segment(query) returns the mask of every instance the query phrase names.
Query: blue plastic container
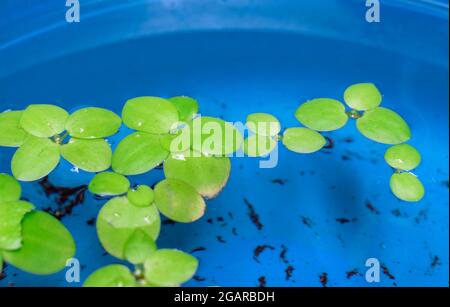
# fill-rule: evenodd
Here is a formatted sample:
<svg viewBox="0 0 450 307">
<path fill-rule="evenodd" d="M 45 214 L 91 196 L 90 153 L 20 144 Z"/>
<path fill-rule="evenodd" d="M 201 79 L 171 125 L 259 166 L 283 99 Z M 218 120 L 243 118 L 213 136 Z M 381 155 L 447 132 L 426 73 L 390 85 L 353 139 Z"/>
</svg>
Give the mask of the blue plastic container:
<svg viewBox="0 0 450 307">
<path fill-rule="evenodd" d="M 146 95 L 163 96 L 188 95 L 199 99 L 202 114 L 221 117 L 230 121 L 245 121 L 246 115 L 253 112 L 270 112 L 277 116 L 285 128 L 299 125 L 292 114 L 300 103 L 316 97 L 341 98 L 346 86 L 359 82 L 374 82 L 384 94 L 383 105 L 400 113 L 410 124 L 414 135 L 410 143 L 420 149 L 424 159 L 417 171 L 428 192 L 422 202 L 411 204 L 398 201 L 389 190 L 390 168 L 382 161 L 386 146 L 368 141 L 358 134 L 352 122 L 343 130 L 327 135 L 334 140 L 334 148 L 312 155 L 297 155 L 280 147 L 278 167 L 260 170 L 257 159 L 233 159 L 231 180 L 218 198 L 209 201 L 205 218 L 192 224 L 164 225 L 158 244 L 162 247 L 175 247 L 188 252 L 202 246 L 206 250 L 193 253 L 201 261 L 197 277 L 186 285 L 257 286 L 264 276 L 268 286 L 321 286 L 326 272 L 328 286 L 448 286 L 449 225 L 448 176 L 449 147 L 448 42 L 448 1 L 381 1 L 381 23 L 367 23 L 365 1 L 324 0 L 318 1 L 184 0 L 81 0 L 81 22 L 68 24 L 65 19 L 65 0 L 25 1 L 0 1 L 0 110 L 19 109 L 33 103 L 53 103 L 71 110 L 88 105 L 107 107 L 120 114 L 123 103 L 131 97 Z M 63 221 L 77 240 L 77 257 L 82 265 L 82 281 L 98 267 L 119 261 L 105 254 L 96 237 L 95 228 L 85 223 L 95 216 L 104 202 L 87 195 L 85 202 Z M 8 266 L 0 285 L 35 286 L 39 285 L 80 286 L 66 283 L 64 271 L 51 276 L 34 276 Z M 71 166 L 64 161 L 49 178 L 54 184 L 70 186 L 88 182 L 90 175 L 70 172 Z M 46 197 L 38 183 L 23 184 L 24 195 L 42 209 L 54 205 L 54 199 Z M 380 283 L 367 283 L 364 277 L 367 258 L 377 258 L 384 265 Z M 0 172 L 10 172 L 9 162 L 14 150 L 0 148 Z M 132 178 L 134 182 L 152 184 L 163 176 L 162 171 L 154 170 L 149 175 Z M 249 217 L 250 202 L 264 227 L 259 231 Z M 253 257 L 257 245 L 271 245 L 258 258 Z"/>
</svg>

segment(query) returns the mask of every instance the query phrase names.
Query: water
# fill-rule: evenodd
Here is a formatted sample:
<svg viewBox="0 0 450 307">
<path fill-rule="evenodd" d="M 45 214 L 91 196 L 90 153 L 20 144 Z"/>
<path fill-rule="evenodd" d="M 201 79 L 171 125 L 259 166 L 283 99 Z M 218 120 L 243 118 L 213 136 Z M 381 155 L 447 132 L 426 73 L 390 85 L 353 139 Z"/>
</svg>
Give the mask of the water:
<svg viewBox="0 0 450 307">
<path fill-rule="evenodd" d="M 378 258 L 395 278 L 382 273 L 380 286 L 448 285 L 448 63 L 415 53 L 410 54 L 338 39 L 285 31 L 229 30 L 187 31 L 136 38 L 68 54 L 12 73 L 0 80 L 0 109 L 19 108 L 31 103 L 54 103 L 71 110 L 90 105 L 106 107 L 120 114 L 123 103 L 129 98 L 145 95 L 165 96 L 188 95 L 199 100 L 202 114 L 220 117 L 230 121 L 244 121 L 247 114 L 254 112 L 270 112 L 280 119 L 284 128 L 298 126 L 293 114 L 300 103 L 316 97 L 342 98 L 343 90 L 352 83 L 369 81 L 377 84 L 384 96 L 383 105 L 400 113 L 410 124 L 413 134 L 410 143 L 420 149 L 424 160 L 417 171 L 428 192 L 423 201 L 412 204 L 400 202 L 389 191 L 388 182 L 392 172 L 382 159 L 386 146 L 368 141 L 358 134 L 352 120 L 344 129 L 326 135 L 334 140 L 334 148 L 311 155 L 299 155 L 280 148 L 278 167 L 271 169 L 259 169 L 257 159 L 244 158 L 233 159 L 230 181 L 219 197 L 208 202 L 206 216 L 192 224 L 164 224 L 157 245 L 190 251 L 200 247 L 206 248 L 193 254 L 200 259 L 199 278 L 188 282 L 188 286 L 256 286 L 263 275 L 269 286 L 320 286 L 320 275 L 327 273 L 329 286 L 369 286 L 362 275 L 346 274 L 356 269 L 364 275 L 366 258 Z M 75 208 L 72 215 L 62 219 L 77 242 L 77 257 L 83 266 L 82 279 L 101 266 L 121 262 L 105 254 L 98 242 L 94 227 L 88 224 L 105 201 L 87 195 L 85 202 Z M 29 275 L 8 266 L 0 285 L 67 285 L 63 272 L 47 277 Z M 70 163 L 62 162 L 49 180 L 58 185 L 74 186 L 88 182 L 92 175 L 73 171 Z M 37 183 L 25 183 L 23 196 L 43 209 L 54 203 Z M 149 174 L 132 178 L 134 182 L 152 185 L 163 177 L 162 170 L 154 170 Z M 0 172 L 9 172 L 9 161 L 14 150 L 0 148 Z M 250 220 L 248 203 L 252 205 L 263 226 L 260 231 Z M 271 245 L 258 258 L 254 259 L 254 249 L 259 245 Z M 128 130 L 124 127 L 118 135 L 108 140 L 114 146 Z M 292 277 L 286 278 L 286 269 L 293 267 Z"/>
</svg>

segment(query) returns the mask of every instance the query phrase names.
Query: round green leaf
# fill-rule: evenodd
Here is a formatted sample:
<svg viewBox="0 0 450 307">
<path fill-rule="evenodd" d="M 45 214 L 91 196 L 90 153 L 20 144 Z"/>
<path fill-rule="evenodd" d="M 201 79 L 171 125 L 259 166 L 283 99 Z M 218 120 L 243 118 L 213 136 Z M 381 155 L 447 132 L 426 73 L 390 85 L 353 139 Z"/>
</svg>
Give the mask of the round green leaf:
<svg viewBox="0 0 450 307">
<path fill-rule="evenodd" d="M 40 138 L 29 136 L 21 147 L 17 149 L 12 159 L 11 164 L 12 172 L 15 178 L 21 181 L 34 181 L 42 178 L 48 175 L 58 164 L 60 160 L 60 146 L 46 138 Z"/>
<path fill-rule="evenodd" d="M 164 173 L 166 178 L 178 179 L 188 183 L 197 190 L 198 193 L 207 198 L 213 198 L 222 190 L 228 180 L 231 169 L 231 163 L 229 158 L 225 157 L 216 157 L 194 156 L 194 153 L 189 153 L 184 156 L 179 157 L 175 156 L 171 156 L 164 162 Z"/>
<path fill-rule="evenodd" d="M 319 131 L 331 131 L 336 130 L 344 126 L 348 120 L 344 105 L 337 100 L 325 98 L 319 98 L 307 102 L 301 105 L 296 111 L 295 116 L 300 123 L 311 129 Z"/>
<path fill-rule="evenodd" d="M 27 132 L 37 137 L 45 138 L 54 136 L 64 131 L 66 122 L 69 115 L 65 110 L 57 106 L 51 105 L 41 104 L 29 105 L 26 109 L 25 109 L 21 118 L 20 123 L 21 127 Z"/>
<path fill-rule="evenodd" d="M 24 111 L 9 111 L 7 112 L 0 113 L 0 146 L 15 147 L 22 145 L 25 140 L 27 133 L 20 126 L 20 120 Z"/>
<path fill-rule="evenodd" d="M 116 228 L 136 228 L 148 226 L 159 222 L 159 215 L 158 211 L 154 205 L 145 207 L 138 207 L 131 204 L 127 197 L 115 197 L 107 202 L 101 210 L 101 217 L 111 225 Z"/>
<path fill-rule="evenodd" d="M 97 220 L 97 225 L 96 225 L 98 237 L 102 245 L 106 251 L 115 257 L 121 259 L 125 258 L 124 254 L 125 246 L 128 241 L 134 233 L 137 228 L 141 230 L 154 240 L 158 239 L 161 223 L 159 213 L 156 217 L 156 220 L 152 223 L 146 226 L 134 228 L 133 227 L 127 228 L 116 228 L 109 222 L 111 210 L 108 210 L 108 202 L 100 211 Z M 155 206 L 145 208 L 155 208 Z M 132 207 L 139 208 L 134 206 Z M 127 205 L 125 209 L 126 211 Z"/>
<path fill-rule="evenodd" d="M 13 178 L 13 177 L 7 174 L 0 173 L 0 203 L 19 200 L 19 199 L 21 195 L 21 187 L 17 180 Z"/>
<path fill-rule="evenodd" d="M 402 200 L 410 202 L 418 202 L 424 197 L 425 191 L 423 184 L 421 182 L 414 174 L 406 172 L 401 173 L 394 173 L 391 178 L 390 182 L 390 186 L 393 193 L 396 197 Z"/>
<path fill-rule="evenodd" d="M 89 107 L 78 110 L 70 115 L 66 123 L 66 129 L 71 136 L 82 139 L 92 139 L 109 137 L 117 132 L 121 125 L 121 118 L 113 112 L 106 109 L 93 107 Z"/>
<path fill-rule="evenodd" d="M 170 98 L 169 99 L 174 105 L 178 111 L 178 113 L 180 121 L 184 121 L 185 122 L 190 121 L 199 110 L 199 106 L 197 101 L 194 99 L 190 97 L 184 96 L 179 96 Z"/>
<path fill-rule="evenodd" d="M 325 138 L 319 133 L 313 130 L 306 128 L 290 128 L 285 130 L 282 141 L 285 146 L 290 150 L 299 153 L 312 153 L 317 151 L 321 149 L 326 143 Z"/>
<path fill-rule="evenodd" d="M 246 125 L 249 129 L 256 134 L 263 136 L 274 136 L 278 134 L 281 130 L 281 126 L 279 120 L 274 116 L 270 114 L 264 113 L 254 113 L 249 115 L 248 114 L 246 121 Z"/>
<path fill-rule="evenodd" d="M 382 96 L 376 86 L 372 83 L 360 83 L 358 84 L 354 84 L 347 88 L 344 94 L 344 99 L 348 106 L 349 106 L 353 109 L 360 111 L 370 110 L 379 106 L 382 100 Z"/>
<path fill-rule="evenodd" d="M 366 137 L 374 141 L 385 144 L 399 144 L 408 141 L 411 136 L 410 129 L 407 123 L 395 112 L 385 108 L 379 107 L 377 108 L 366 111 L 362 117 L 357 120 L 357 128 Z"/>
<path fill-rule="evenodd" d="M 68 259 L 72 258 L 75 253 L 75 243 L 69 231 L 55 218 L 47 213 L 39 211 L 34 211 L 25 216 L 22 223 L 22 229 L 23 243 L 20 249 L 13 251 L 3 251 L 3 255 L 6 262 L 22 270 L 30 273 L 43 275 L 56 273 L 64 268 Z"/>
<path fill-rule="evenodd" d="M 198 267 L 198 260 L 192 256 L 178 250 L 170 249 L 162 249 L 150 254 L 144 265 L 145 269 L 145 276 L 147 281 L 154 284 L 162 286 L 170 286 L 174 284 L 180 284 L 188 281 L 193 277 Z"/>
<path fill-rule="evenodd" d="M 232 154 L 240 148 L 243 142 L 242 134 L 231 124 L 220 119 L 216 118 L 203 116 L 195 118 L 192 122 L 189 123 L 191 139 L 191 146 L 195 151 L 200 152 L 206 155 L 215 156 L 226 156 Z"/>
<path fill-rule="evenodd" d="M 400 145 L 395 145 L 389 148 L 386 152 L 384 157 L 387 163 L 392 167 L 401 170 L 408 171 L 416 168 L 420 164 L 421 160 L 421 156 L 419 152 L 412 146 L 407 144 L 398 144 Z"/>
<path fill-rule="evenodd" d="M 113 264 L 101 268 L 92 273 L 84 282 L 83 287 L 134 287 L 136 282 L 134 276 L 126 266 L 117 264 Z"/>
<path fill-rule="evenodd" d="M 9 250 L 14 250 L 20 248 L 22 245 L 22 226 L 21 222 L 25 215 L 27 213 L 34 209 L 34 206 L 30 203 L 23 201 L 17 201 L 5 202 L 0 202 L 0 249 Z"/>
<path fill-rule="evenodd" d="M 128 136 L 121 141 L 113 153 L 112 163 L 112 167 L 115 172 L 125 175 L 136 175 L 145 173 L 159 165 L 167 158 L 168 152 L 164 149 L 162 147 L 159 140 L 160 135 L 155 135 L 142 132 L 137 132 Z"/>
<path fill-rule="evenodd" d="M 125 176 L 112 172 L 101 172 L 103 173 L 96 174 L 89 184 L 89 191 L 94 194 L 102 196 L 113 196 L 120 195 L 125 193 L 129 190 L 130 184 L 129 180 Z"/>
<path fill-rule="evenodd" d="M 133 234 L 128 240 L 125 245 L 124 250 L 124 255 L 126 259 L 133 264 L 140 264 L 144 263 L 147 257 L 153 252 L 157 250 L 157 247 L 155 241 L 143 231 L 141 229 L 137 229 Z"/>
<path fill-rule="evenodd" d="M 153 203 L 154 197 L 154 193 L 152 189 L 148 186 L 144 185 L 140 185 L 135 189 L 130 189 L 128 192 L 127 196 L 129 201 L 134 205 L 140 207 L 145 207 L 149 206 Z"/>
<path fill-rule="evenodd" d="M 166 179 L 157 184 L 155 188 L 155 203 L 161 213 L 172 220 L 177 222 L 188 223 L 196 221 L 203 216 L 206 209 L 205 202 L 199 193 L 190 185 L 183 181 L 175 179 Z"/>
<path fill-rule="evenodd" d="M 61 149 L 61 153 L 64 159 L 71 163 L 78 168 L 88 172 L 100 172 L 106 170 L 111 166 L 112 154 L 111 148 L 107 141 L 103 139 L 86 140 L 73 138 L 66 144 L 62 145 Z"/>
<path fill-rule="evenodd" d="M 251 157 L 260 157 L 268 155 L 276 147 L 277 143 L 272 137 L 267 137 L 256 134 L 251 136 L 244 140 L 243 150 L 245 154 Z"/>
<path fill-rule="evenodd" d="M 137 97 L 127 101 L 122 112 L 122 118 L 125 125 L 132 129 L 155 134 L 164 134 L 168 133 L 173 129 L 173 125 L 178 122 L 178 113 L 177 109 L 169 100 L 157 97 Z"/>
</svg>

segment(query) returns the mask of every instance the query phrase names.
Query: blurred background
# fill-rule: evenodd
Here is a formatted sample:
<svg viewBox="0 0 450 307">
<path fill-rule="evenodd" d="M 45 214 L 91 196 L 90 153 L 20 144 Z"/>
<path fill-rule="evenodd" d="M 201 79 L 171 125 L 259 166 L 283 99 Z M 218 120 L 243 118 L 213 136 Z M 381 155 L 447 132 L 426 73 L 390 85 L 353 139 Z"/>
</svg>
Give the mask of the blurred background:
<svg viewBox="0 0 450 307">
<path fill-rule="evenodd" d="M 328 134 L 335 146 L 312 155 L 297 155 L 280 147 L 278 167 L 271 169 L 259 169 L 259 159 L 233 158 L 230 181 L 218 198 L 209 201 L 206 216 L 193 224 L 164 223 L 158 245 L 190 251 L 200 260 L 200 270 L 188 286 L 258 286 L 264 281 L 269 286 L 448 286 L 449 227 L 448 132 L 448 0 L 380 0 L 380 21 L 371 23 L 366 20 L 366 1 L 358 0 L 92 0 L 80 0 L 80 23 L 67 23 L 65 0 L 1 0 L 0 5 L 0 111 L 23 108 L 32 102 L 57 104 L 71 111 L 84 106 L 107 107 L 118 113 L 127 99 L 143 95 L 164 96 L 189 95 L 199 100 L 202 114 L 220 117 L 230 121 L 245 121 L 246 115 L 253 112 L 270 112 L 280 119 L 284 128 L 300 126 L 293 115 L 299 104 L 313 98 L 328 97 L 341 100 L 345 87 L 358 82 L 374 82 L 384 95 L 383 105 L 401 114 L 410 124 L 413 135 L 410 143 L 421 151 L 424 160 L 416 172 L 428 192 L 420 203 L 405 203 L 396 199 L 389 190 L 390 168 L 382 161 L 386 145 L 372 143 L 358 134 L 352 121 L 342 130 Z M 86 195 L 84 202 L 62 220 L 74 236 L 77 244 L 77 257 L 82 265 L 82 280 L 102 265 L 121 262 L 104 253 L 95 233 L 95 218 L 104 201 Z M 64 272 L 49 276 L 34 276 L 6 266 L 0 286 L 81 286 L 65 282 Z M 52 184 L 68 187 L 86 184 L 93 175 L 71 172 L 72 166 L 63 160 L 49 179 Z M 42 183 L 23 183 L 24 197 L 43 209 L 58 206 L 54 195 L 46 195 Z M 364 277 L 367 258 L 377 258 L 382 264 L 381 282 L 369 284 Z M 152 185 L 163 177 L 162 170 L 155 170 L 146 175 L 131 178 L 133 182 Z M 0 172 L 10 172 L 9 162 L 15 150 L 0 148 Z M 128 132 L 124 129 L 109 140 L 113 146 Z M 262 228 L 255 227 L 250 218 L 258 214 Z"/>
</svg>

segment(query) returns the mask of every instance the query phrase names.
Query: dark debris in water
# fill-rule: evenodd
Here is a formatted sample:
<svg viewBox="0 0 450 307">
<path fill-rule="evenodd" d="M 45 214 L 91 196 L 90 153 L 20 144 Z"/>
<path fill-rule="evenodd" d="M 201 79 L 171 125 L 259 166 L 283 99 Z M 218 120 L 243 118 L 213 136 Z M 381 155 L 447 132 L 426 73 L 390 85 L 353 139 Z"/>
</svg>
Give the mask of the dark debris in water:
<svg viewBox="0 0 450 307">
<path fill-rule="evenodd" d="M 285 269 L 285 280 L 287 280 L 287 281 L 291 279 L 294 269 L 295 270 L 294 266 L 290 265 Z"/>
<path fill-rule="evenodd" d="M 96 218 L 94 217 L 86 221 L 86 224 L 90 226 L 94 226 L 96 221 Z"/>
<path fill-rule="evenodd" d="M 256 262 L 260 263 L 259 258 L 260 255 L 267 249 L 273 250 L 276 249 L 272 246 L 268 245 L 259 245 L 254 249 L 253 254 L 253 258 Z"/>
<path fill-rule="evenodd" d="M 288 182 L 288 180 L 279 178 L 271 180 L 271 183 L 277 184 L 283 186 Z"/>
<path fill-rule="evenodd" d="M 87 185 L 83 185 L 76 187 L 70 188 L 57 186 L 52 184 L 46 176 L 39 183 L 45 193 L 46 197 L 56 196 L 55 201 L 58 206 L 57 209 L 50 207 L 43 210 L 51 214 L 58 219 L 61 219 L 66 216 L 72 214 L 74 207 L 83 203 L 85 199 L 85 193 L 87 189 Z"/>
<path fill-rule="evenodd" d="M 395 276 L 393 275 L 385 264 L 381 264 L 381 268 L 384 275 L 386 275 L 389 279 L 394 280 L 395 280 Z"/>
<path fill-rule="evenodd" d="M 345 218 L 336 218 L 336 221 L 340 223 L 341 224 L 346 224 L 351 222 L 355 222 L 359 219 L 355 218 L 351 219 Z"/>
<path fill-rule="evenodd" d="M 232 229 L 232 233 L 235 237 L 236 236 L 238 235 L 237 230 L 234 226 Z"/>
<path fill-rule="evenodd" d="M 201 276 L 196 275 L 192 278 L 196 281 L 199 282 L 205 281 L 207 279 Z"/>
<path fill-rule="evenodd" d="M 415 218 L 415 222 L 416 224 L 420 224 L 423 221 L 428 219 L 428 210 L 426 209 L 422 209 L 422 211 L 421 209 Z"/>
<path fill-rule="evenodd" d="M 280 260 L 284 263 L 287 264 L 289 264 L 289 262 L 286 255 L 288 250 L 288 248 L 284 245 L 281 246 L 281 251 L 279 255 Z"/>
<path fill-rule="evenodd" d="M 204 251 L 206 251 L 206 248 L 204 247 L 197 247 L 190 251 L 191 255 L 193 253 Z"/>
<path fill-rule="evenodd" d="M 362 276 L 363 274 L 359 272 L 360 271 L 356 268 L 354 269 L 346 272 L 346 278 L 349 279 L 350 279 L 355 276 Z"/>
<path fill-rule="evenodd" d="M 163 223 L 161 224 L 166 225 L 174 225 L 177 223 L 171 220 L 167 219 L 161 222 Z"/>
<path fill-rule="evenodd" d="M 327 287 L 328 283 L 328 274 L 325 272 L 324 272 L 319 275 L 319 280 L 321 284 L 323 287 Z"/>
<path fill-rule="evenodd" d="M 308 217 L 302 216 L 300 217 L 303 224 L 309 228 L 312 228 L 315 224 L 313 220 Z"/>
<path fill-rule="evenodd" d="M 252 222 L 258 230 L 261 230 L 263 227 L 263 225 L 260 220 L 259 216 L 256 212 L 253 205 L 245 198 L 244 197 L 244 201 L 247 206 L 248 210 L 248 214 Z"/>
<path fill-rule="evenodd" d="M 433 269 L 437 267 L 437 266 L 441 266 L 442 264 L 440 260 L 439 256 L 435 255 L 431 257 L 431 263 L 430 265 L 432 269 L 433 267 Z"/>
<path fill-rule="evenodd" d="M 327 136 L 325 136 L 325 138 L 327 142 L 325 146 L 322 147 L 325 149 L 330 149 L 334 148 L 334 143 L 333 139 Z"/>
<path fill-rule="evenodd" d="M 259 286 L 260 287 L 266 287 L 267 283 L 266 282 L 266 278 L 265 276 L 261 276 L 258 278 Z"/>
<path fill-rule="evenodd" d="M 218 242 L 223 243 L 223 244 L 227 243 L 222 236 L 221 237 L 220 235 L 216 237 Z"/>
<path fill-rule="evenodd" d="M 394 215 L 396 217 L 407 217 L 408 215 L 400 210 L 401 209 L 393 209 L 395 210 L 391 210 L 392 215 Z"/>
<path fill-rule="evenodd" d="M 377 215 L 381 214 L 380 213 L 380 212 L 370 201 L 366 201 L 366 208 L 367 208 L 373 213 Z"/>
<path fill-rule="evenodd" d="M 353 143 L 354 141 L 355 140 L 351 137 L 347 137 L 345 138 L 344 139 L 343 137 L 342 142 L 347 143 Z"/>
</svg>

